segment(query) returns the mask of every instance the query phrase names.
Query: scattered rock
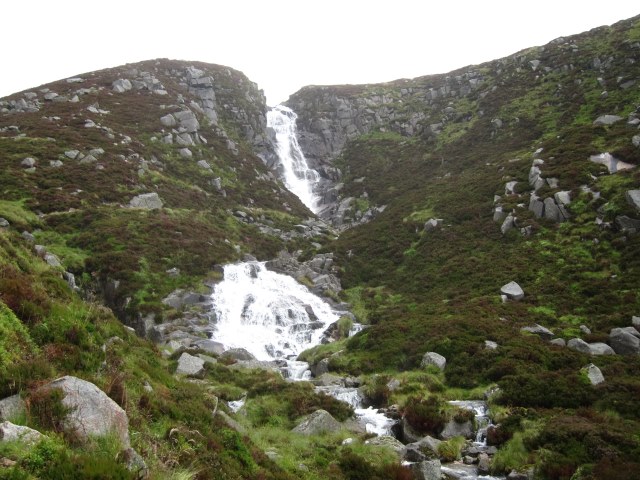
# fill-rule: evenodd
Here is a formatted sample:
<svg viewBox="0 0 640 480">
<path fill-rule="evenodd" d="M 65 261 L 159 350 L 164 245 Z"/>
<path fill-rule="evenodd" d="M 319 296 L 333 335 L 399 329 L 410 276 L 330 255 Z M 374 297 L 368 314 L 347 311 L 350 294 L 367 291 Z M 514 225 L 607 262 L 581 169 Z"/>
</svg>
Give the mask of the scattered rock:
<svg viewBox="0 0 640 480">
<path fill-rule="evenodd" d="M 33 444 L 45 437 L 41 433 L 28 427 L 16 425 L 8 421 L 0 422 L 0 442 L 11 441 L 20 441 L 27 444 Z"/>
<path fill-rule="evenodd" d="M 605 343 L 599 342 L 589 343 L 590 354 L 598 356 L 601 355 L 614 355 L 615 351 L 611 347 Z"/>
<path fill-rule="evenodd" d="M 440 370 L 444 370 L 446 363 L 446 358 L 443 356 L 435 352 L 428 352 L 424 354 L 421 363 L 421 367 L 425 367 L 430 365 L 434 365 L 440 369 Z"/>
<path fill-rule="evenodd" d="M 34 158 L 31 157 L 27 157 L 21 161 L 21 165 L 26 168 L 32 168 L 36 166 L 37 162 Z"/>
<path fill-rule="evenodd" d="M 203 359 L 196 357 L 184 352 L 180 357 L 178 361 L 178 365 L 176 370 L 176 374 L 182 375 L 193 376 L 197 376 L 201 375 L 204 371 L 204 365 L 205 361 Z"/>
<path fill-rule="evenodd" d="M 441 439 L 447 440 L 459 436 L 461 436 L 467 439 L 471 439 L 475 438 L 473 426 L 473 422 L 470 420 L 460 423 L 453 420 L 448 421 L 440 435 Z"/>
<path fill-rule="evenodd" d="M 509 299 L 518 301 L 524 298 L 524 292 L 520 286 L 514 281 L 512 281 L 502 286 L 500 290 L 501 294 L 505 295 Z"/>
<path fill-rule="evenodd" d="M 568 348 L 575 350 L 579 352 L 587 354 L 591 354 L 591 350 L 588 343 L 581 339 L 577 338 L 571 338 L 567 344 Z"/>
<path fill-rule="evenodd" d="M 197 162 L 197 165 L 201 168 L 210 170 L 212 168 L 210 164 L 205 160 L 201 160 Z"/>
<path fill-rule="evenodd" d="M 126 79 L 117 79 L 119 80 L 115 80 L 112 84 L 112 90 L 117 93 L 122 93 L 124 92 L 132 89 L 132 84 L 130 80 Z"/>
<path fill-rule="evenodd" d="M 233 348 L 225 351 L 222 355 L 223 358 L 230 358 L 234 360 L 241 361 L 251 361 L 256 360 L 256 357 L 244 348 Z"/>
<path fill-rule="evenodd" d="M 135 196 L 130 202 L 129 206 L 132 208 L 153 209 L 157 209 L 162 208 L 163 204 L 157 193 L 153 192 Z"/>
<path fill-rule="evenodd" d="M 26 412 L 26 405 L 24 401 L 18 393 L 14 395 L 0 400 L 0 420 L 4 421 L 8 420 L 12 420 L 22 415 Z"/>
<path fill-rule="evenodd" d="M 133 448 L 129 447 L 120 452 L 117 458 L 129 471 L 135 474 L 136 480 L 144 480 L 149 478 L 149 473 L 148 468 L 144 460 Z"/>
<path fill-rule="evenodd" d="M 368 445 L 381 446 L 391 448 L 398 456 L 402 456 L 405 450 L 405 446 L 398 440 L 392 436 L 386 435 L 374 437 L 365 441 L 365 444 Z"/>
<path fill-rule="evenodd" d="M 630 190 L 626 192 L 625 196 L 627 200 L 627 202 L 639 211 L 640 211 L 640 190 Z"/>
<path fill-rule="evenodd" d="M 179 153 L 182 158 L 192 158 L 193 154 L 189 148 L 183 148 L 179 150 Z"/>
<path fill-rule="evenodd" d="M 615 115 L 602 115 L 597 118 L 593 123 L 594 126 L 608 126 L 613 124 L 619 121 L 623 120 L 623 118 L 619 116 Z"/>
<path fill-rule="evenodd" d="M 194 342 L 194 346 L 207 353 L 211 354 L 222 355 L 224 352 L 224 345 L 218 342 L 211 340 L 202 340 Z"/>
<path fill-rule="evenodd" d="M 491 459 L 488 454 L 483 452 L 478 455 L 478 473 L 482 475 L 487 475 L 490 471 Z"/>
<path fill-rule="evenodd" d="M 640 220 L 634 219 L 624 215 L 620 215 L 615 217 L 615 223 L 619 230 L 623 233 L 631 235 L 634 235 L 640 232 Z"/>
<path fill-rule="evenodd" d="M 174 127 L 178 124 L 175 118 L 172 114 L 168 114 L 160 118 L 160 120 L 163 126 L 170 128 Z"/>
<path fill-rule="evenodd" d="M 549 329 L 538 324 L 533 325 L 535 326 L 529 326 L 521 328 L 521 331 L 528 332 L 540 336 L 544 340 L 549 340 L 553 339 L 554 335 Z"/>
<path fill-rule="evenodd" d="M 313 435 L 325 432 L 338 432 L 342 427 L 340 423 L 332 417 L 330 413 L 324 410 L 320 409 L 311 414 L 302 422 L 292 430 L 292 432 L 304 435 Z"/>
<path fill-rule="evenodd" d="M 640 353 L 640 339 L 629 331 L 622 328 L 613 328 L 609 335 L 609 342 L 615 353 L 625 355 L 637 354 Z"/>
<path fill-rule="evenodd" d="M 592 386 L 593 385 L 597 385 L 604 382 L 605 380 L 600 369 L 592 363 L 582 369 L 586 374 Z"/>
<path fill-rule="evenodd" d="M 64 376 L 42 387 L 48 390 L 59 389 L 65 394 L 62 400 L 63 405 L 70 409 L 63 423 L 64 430 L 85 442 L 92 436 L 102 436 L 112 433 L 118 438 L 125 447 L 129 447 L 128 418 L 124 410 L 95 385 L 91 383 L 73 376 Z"/>
<path fill-rule="evenodd" d="M 417 480 L 440 480 L 442 475 L 441 470 L 441 465 L 440 461 L 436 459 L 437 460 L 430 460 L 424 461 L 417 463 L 412 464 L 411 468 L 414 475 Z"/>
<path fill-rule="evenodd" d="M 10 226 L 10 225 L 9 221 L 2 217 L 0 217 L 0 228 L 6 228 Z"/>
<path fill-rule="evenodd" d="M 564 339 L 560 338 L 556 338 L 552 340 L 551 339 L 550 344 L 558 346 L 565 347 L 566 346 L 566 342 Z"/>
<path fill-rule="evenodd" d="M 424 224 L 424 231 L 427 232 L 436 229 L 442 225 L 443 221 L 443 219 L 439 219 L 431 218 Z"/>
<path fill-rule="evenodd" d="M 605 153 L 590 156 L 590 161 L 595 162 L 593 163 L 601 164 L 606 166 L 610 174 L 618 173 L 618 171 L 631 169 L 634 168 L 634 165 L 621 161 L 614 157 L 610 153 L 606 152 Z"/>
<path fill-rule="evenodd" d="M 495 350 L 498 348 L 498 344 L 495 342 L 490 340 L 486 340 L 484 341 L 485 347 L 486 349 L 491 350 Z"/>
</svg>

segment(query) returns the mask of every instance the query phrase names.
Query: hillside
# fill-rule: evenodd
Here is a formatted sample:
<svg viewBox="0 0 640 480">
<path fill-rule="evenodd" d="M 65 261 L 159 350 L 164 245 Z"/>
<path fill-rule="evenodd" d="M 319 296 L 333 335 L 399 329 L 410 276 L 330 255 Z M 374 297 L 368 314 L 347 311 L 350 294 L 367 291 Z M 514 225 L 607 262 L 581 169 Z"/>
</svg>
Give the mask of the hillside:
<svg viewBox="0 0 640 480">
<path fill-rule="evenodd" d="M 286 104 L 296 113 L 299 142 L 309 162 L 323 177 L 321 222 L 283 185 L 263 92 L 241 73 L 225 66 L 160 59 L 84 74 L 20 92 L 0 100 L 0 400 L 0 418 L 45 433 L 44 441 L 0 441 L 0 478 L 276 478 L 335 479 L 440 478 L 440 463 L 463 459 L 481 472 L 510 478 L 575 479 L 638 478 L 640 364 L 640 16 L 454 72 L 371 85 L 309 86 L 292 95 Z M 349 406 L 317 391 L 310 382 L 289 382 L 265 366 L 220 351 L 206 339 L 210 329 L 209 298 L 225 264 L 255 257 L 285 269 L 308 272 L 282 251 L 309 263 L 330 258 L 343 287 L 324 292 L 333 303 L 346 302 L 364 331 L 344 339 L 353 321 L 343 316 L 325 344 L 303 353 L 321 386 L 358 386 L 366 401 L 398 420 L 393 437 L 366 444 L 372 435 L 355 426 Z M 69 405 L 53 379 L 78 376 L 109 396 L 117 426 L 92 436 L 70 426 L 69 418 L 85 406 Z M 474 416 L 447 401 L 488 399 L 494 425 L 487 432 L 488 453 L 473 450 Z M 324 409 L 341 423 L 332 433 L 302 435 L 291 429 Z M 402 459 L 422 466 L 438 461 L 437 474 L 401 466 Z M 445 431 L 467 425 L 472 433 Z M 315 286 L 310 277 L 295 274 L 304 283 Z"/>
</svg>

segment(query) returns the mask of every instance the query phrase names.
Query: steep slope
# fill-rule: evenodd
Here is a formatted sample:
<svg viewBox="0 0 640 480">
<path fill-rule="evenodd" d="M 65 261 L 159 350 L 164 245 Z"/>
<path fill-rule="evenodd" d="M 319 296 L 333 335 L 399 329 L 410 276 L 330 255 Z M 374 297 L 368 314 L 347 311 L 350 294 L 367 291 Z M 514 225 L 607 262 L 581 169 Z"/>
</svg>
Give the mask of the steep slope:
<svg viewBox="0 0 640 480">
<path fill-rule="evenodd" d="M 583 342 L 616 347 L 614 328 L 628 328 L 640 311 L 638 251 L 640 212 L 634 199 L 640 186 L 640 20 L 635 18 L 523 51 L 510 57 L 440 75 L 373 85 L 305 87 L 286 102 L 299 116 L 300 142 L 307 156 L 336 183 L 326 195 L 326 216 L 341 224 L 369 222 L 344 232 L 331 247 L 337 253 L 347 297 L 370 327 L 340 347 L 322 349 L 307 358 L 329 357 L 329 369 L 354 374 L 385 371 L 392 375 L 420 367 L 425 352 L 434 351 L 446 357 L 446 387 L 484 388 L 496 381 L 502 392 L 493 401 L 510 409 L 511 416 L 502 417 L 515 441 L 504 452 L 521 447 L 521 458 L 505 461 L 506 453 L 494 462 L 496 472 L 535 464 L 539 478 L 569 478 L 580 466 L 584 478 L 609 478 L 610 472 L 639 468 L 632 454 L 639 446 L 632 438 L 640 429 L 634 405 L 639 391 L 640 355 L 591 355 Z M 451 395 L 407 381 L 387 401 L 411 406 L 405 395 L 422 390 L 423 398 Z M 585 382 L 581 368 L 592 362 L 601 368 L 606 382 L 594 388 Z M 525 290 L 522 301 L 500 301 L 500 287 L 514 280 Z M 533 328 L 542 338 L 520 329 L 540 324 L 551 331 Z M 591 443 L 607 444 L 610 451 L 597 450 Z M 485 341 L 498 343 L 497 350 L 486 346 Z M 571 348 L 560 346 L 574 338 Z"/>
<path fill-rule="evenodd" d="M 155 60 L 87 74 L 14 95 L 1 102 L 0 138 L 3 196 L 0 216 L 9 216 L 12 208 L 24 207 L 39 217 L 21 218 L 12 227 L 34 233 L 35 241 L 57 257 L 85 291 L 95 290 L 124 320 L 134 325 L 140 313 L 161 313 L 160 299 L 177 286 L 188 286 L 212 271 L 215 264 L 233 261 L 246 252 L 270 259 L 296 234 L 293 225 L 303 222 L 309 212 L 264 165 L 273 161 L 273 145 L 266 126 L 264 94 L 241 73 L 223 66 L 164 60 Z"/>
</svg>

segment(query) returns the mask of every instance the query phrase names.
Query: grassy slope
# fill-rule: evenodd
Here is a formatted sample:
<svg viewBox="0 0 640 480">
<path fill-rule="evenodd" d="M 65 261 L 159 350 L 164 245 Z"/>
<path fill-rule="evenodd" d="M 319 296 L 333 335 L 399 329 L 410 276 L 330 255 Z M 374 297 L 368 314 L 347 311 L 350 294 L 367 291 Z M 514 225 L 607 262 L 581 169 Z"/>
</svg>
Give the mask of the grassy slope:
<svg viewBox="0 0 640 480">
<path fill-rule="evenodd" d="M 640 421 L 634 406 L 640 392 L 638 357 L 589 357 L 519 333 L 521 327 L 540 322 L 565 340 L 580 335 L 579 324 L 589 325 L 593 334 L 581 336 L 587 341 L 605 341 L 610 328 L 629 325 L 631 317 L 640 311 L 638 248 L 640 237 L 600 228 L 595 221 L 598 216 L 611 223 L 618 214 L 637 215 L 624 199 L 624 191 L 640 186 L 639 170 L 608 176 L 587 157 L 606 151 L 634 165 L 640 164 L 640 151 L 630 143 L 638 128 L 626 124 L 627 115 L 640 105 L 638 86 L 622 90 L 618 77 L 638 79 L 638 20 L 572 37 L 562 44 L 522 52 L 496 74 L 495 63 L 479 66 L 492 73 L 481 91 L 448 104 L 458 110 L 482 111 L 484 115 L 449 123 L 438 138 L 405 138 L 395 134 L 374 132 L 349 143 L 337 162 L 346 173 L 344 195 L 359 197 L 365 190 L 373 203 L 389 205 L 375 221 L 343 233 L 331 248 L 338 252 L 344 284 L 366 311 L 373 326 L 346 343 L 346 352 L 331 358 L 331 368 L 351 373 L 410 370 L 418 367 L 423 352 L 435 351 L 447 356 L 446 386 L 471 388 L 497 382 L 503 392 L 501 402 L 515 411 L 523 407 L 546 427 L 525 446 L 536 455 L 521 458 L 519 464 L 536 463 L 543 478 L 567 478 L 582 464 L 586 479 L 592 470 L 604 477 L 616 463 L 634 462 Z M 507 211 L 516 207 L 520 226 L 531 225 L 534 234 L 526 238 L 515 231 L 503 236 L 492 219 L 493 196 L 504 195 L 504 183 L 517 179 L 520 194 L 528 193 L 527 175 L 533 158 L 544 158 L 543 176 L 559 178 L 560 189 L 539 191 L 545 196 L 562 189 L 572 191 L 571 221 L 560 225 L 537 219 L 518 203 L 528 204 L 528 195 L 501 199 Z M 579 374 L 580 367 L 592 362 L 601 368 L 608 382 L 597 388 L 586 387 Z M 526 296 L 522 302 L 501 304 L 498 288 L 513 279 L 523 286 Z M 527 61 L 538 58 L 543 66 L 573 65 L 567 72 L 533 72 Z M 593 127 L 592 122 L 601 114 L 615 114 L 626 118 L 612 127 Z M 422 233 L 423 221 L 432 217 L 445 219 L 442 229 Z M 611 67 L 602 73 L 592 68 L 592 59 L 614 57 Z M 598 201 L 579 190 L 580 185 L 589 185 L 603 196 Z M 601 99 L 597 77 L 603 77 L 610 95 Z M 484 349 L 484 340 L 496 340 L 500 346 L 496 352 Z M 609 451 L 596 450 L 590 442 L 607 443 Z M 560 434 L 551 425 L 560 421 L 568 431 Z M 504 122 L 498 131 L 490 123 L 496 117 Z M 381 87 L 393 96 L 393 84 Z M 609 439 L 608 428 L 618 432 Z"/>
</svg>

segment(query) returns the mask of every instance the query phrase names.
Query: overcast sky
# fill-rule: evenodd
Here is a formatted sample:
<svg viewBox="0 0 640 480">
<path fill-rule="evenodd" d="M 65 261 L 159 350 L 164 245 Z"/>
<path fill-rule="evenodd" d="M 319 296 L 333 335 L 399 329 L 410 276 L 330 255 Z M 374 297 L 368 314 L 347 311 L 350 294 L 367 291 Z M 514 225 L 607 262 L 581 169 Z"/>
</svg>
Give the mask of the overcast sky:
<svg viewBox="0 0 640 480">
<path fill-rule="evenodd" d="M 277 104 L 305 85 L 379 82 L 443 72 L 509 55 L 524 48 L 544 44 L 555 38 L 581 32 L 640 14 L 638 0 L 510 0 L 437 0 L 207 0 L 168 1 L 160 0 L 2 0 L 0 8 L 0 66 L 0 97 L 56 80 L 96 70 L 159 57 L 217 63 L 241 70 L 264 90 L 270 105 Z"/>
</svg>

